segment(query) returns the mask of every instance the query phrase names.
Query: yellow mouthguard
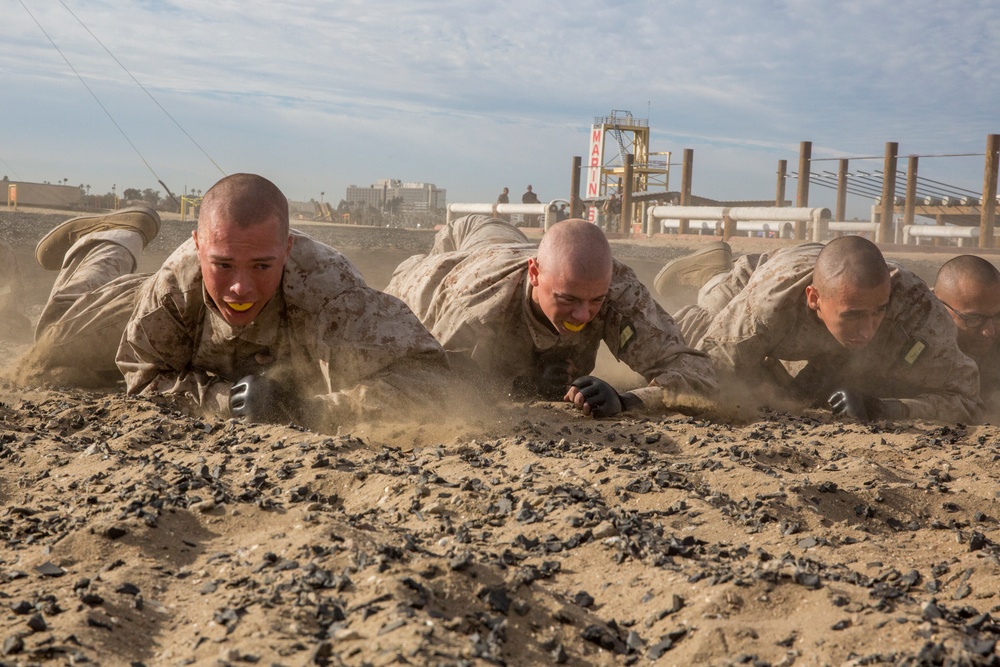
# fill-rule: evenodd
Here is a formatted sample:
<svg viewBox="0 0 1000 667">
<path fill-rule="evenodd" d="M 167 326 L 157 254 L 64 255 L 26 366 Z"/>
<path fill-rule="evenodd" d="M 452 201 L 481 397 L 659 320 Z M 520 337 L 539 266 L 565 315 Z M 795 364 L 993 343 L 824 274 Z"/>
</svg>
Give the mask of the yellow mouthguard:
<svg viewBox="0 0 1000 667">
<path fill-rule="evenodd" d="M 586 325 L 586 323 L 578 324 L 573 324 L 569 322 L 563 321 L 562 323 L 565 329 L 575 333 L 581 331 Z"/>
<path fill-rule="evenodd" d="M 230 302 L 226 304 L 234 310 L 239 311 L 245 311 L 251 308 L 254 304 L 253 302 L 243 303 L 236 303 Z"/>
</svg>

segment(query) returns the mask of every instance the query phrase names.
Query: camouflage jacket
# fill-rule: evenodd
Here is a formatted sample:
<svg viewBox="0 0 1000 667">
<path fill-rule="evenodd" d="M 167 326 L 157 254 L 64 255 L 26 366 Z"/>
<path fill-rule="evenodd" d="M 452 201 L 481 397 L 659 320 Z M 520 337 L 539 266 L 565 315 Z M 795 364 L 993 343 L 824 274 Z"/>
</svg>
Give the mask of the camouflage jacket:
<svg viewBox="0 0 1000 667">
<path fill-rule="evenodd" d="M 592 373 L 601 341 L 605 342 L 611 353 L 644 377 L 650 385 L 633 391 L 649 410 L 673 405 L 678 396 L 711 395 L 717 390 L 714 372 L 707 357 L 686 345 L 671 317 L 660 307 L 628 266 L 615 261 L 608 295 L 597 316 L 579 333 L 562 336 L 533 312 L 526 264 L 537 250 L 532 244 L 485 244 L 474 249 L 440 252 L 412 257 L 399 265 L 387 290 L 403 299 L 446 349 L 455 366 L 465 365 L 485 388 L 506 392 L 516 377 L 537 373 L 547 363 L 568 363 L 573 377 Z"/>
<path fill-rule="evenodd" d="M 811 284 L 813 268 L 821 246 L 813 243 L 777 251 L 771 255 L 747 255 L 736 261 L 732 272 L 708 283 L 699 295 L 699 304 L 709 317 L 707 328 L 691 339 L 709 355 L 720 372 L 744 378 L 767 378 L 767 365 L 774 361 L 809 361 L 792 389 L 803 398 L 822 401 L 837 389 L 850 388 L 882 398 L 902 399 L 912 418 L 969 421 L 981 408 L 979 380 L 977 365 L 957 348 L 955 323 L 924 282 L 909 270 L 890 262 L 891 291 L 889 308 L 872 342 L 863 349 L 849 350 L 840 345 L 806 303 L 805 288 Z"/>
<path fill-rule="evenodd" d="M 197 252 L 192 239 L 182 244 L 142 286 L 116 357 L 130 393 L 149 391 L 190 393 L 200 404 L 227 406 L 229 386 L 240 377 L 267 369 L 294 386 L 302 397 L 319 397 L 326 403 L 332 421 L 399 413 L 430 404 L 442 398 L 448 363 L 441 347 L 400 300 L 368 287 L 351 263 L 335 250 L 296 231 L 280 289 L 252 324 L 237 328 L 227 324 L 205 292 Z"/>
</svg>

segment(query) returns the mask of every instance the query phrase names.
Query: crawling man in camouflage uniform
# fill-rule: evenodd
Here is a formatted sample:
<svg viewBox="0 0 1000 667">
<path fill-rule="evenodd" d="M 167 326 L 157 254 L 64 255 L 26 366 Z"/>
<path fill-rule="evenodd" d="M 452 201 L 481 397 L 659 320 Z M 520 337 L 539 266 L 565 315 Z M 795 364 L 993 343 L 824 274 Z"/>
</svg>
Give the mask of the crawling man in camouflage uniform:
<svg viewBox="0 0 1000 667">
<path fill-rule="evenodd" d="M 817 403 L 828 402 L 835 414 L 865 420 L 917 418 L 944 421 L 970 421 L 981 409 L 978 373 L 974 362 L 961 353 L 956 342 L 956 329 L 947 311 L 918 276 L 895 264 L 887 265 L 878 247 L 861 237 L 847 235 L 826 244 L 807 244 L 762 255 L 747 255 L 738 259 L 729 273 L 719 273 L 700 289 L 697 305 L 684 308 L 676 316 L 686 339 L 710 356 L 721 376 L 743 381 L 759 392 L 760 383 L 774 384 L 791 398 Z M 809 362 L 793 379 L 781 362 Z"/>
<path fill-rule="evenodd" d="M 204 196 L 197 230 L 151 275 L 133 275 L 138 255 L 159 230 L 159 215 L 142 206 L 107 215 L 76 218 L 61 224 L 40 241 L 35 255 L 44 268 L 62 268 L 37 328 L 36 343 L 27 362 L 38 370 L 90 385 L 124 377 L 128 394 L 179 393 L 191 397 L 200 405 L 259 422 L 298 421 L 325 431 L 355 420 L 402 413 L 440 400 L 448 369 L 443 350 L 402 301 L 368 287 L 354 267 L 334 249 L 289 228 L 287 199 L 273 183 L 255 174 L 233 174 L 216 183 Z"/>
<path fill-rule="evenodd" d="M 980 391 L 992 421 L 1000 414 L 1000 271 L 991 263 L 982 257 L 971 255 L 960 255 L 946 262 L 938 271 L 934 287 L 934 294 L 948 310 L 957 328 L 957 341 L 961 350 L 977 363 L 980 379 Z"/>
<path fill-rule="evenodd" d="M 438 232 L 431 254 L 414 256 L 399 265 L 386 291 L 402 298 L 443 345 L 458 373 L 490 392 L 522 399 L 567 400 L 585 412 L 601 418 L 639 407 L 659 410 L 697 403 L 717 390 L 710 360 L 684 343 L 673 320 L 655 301 L 630 268 L 612 258 L 609 244 L 600 229 L 584 220 L 565 220 L 548 230 L 537 248 L 520 231 L 503 220 L 472 214 L 454 221 Z M 643 375 L 649 385 L 621 395 L 604 380 L 591 376 L 602 339 L 615 357 Z"/>
</svg>

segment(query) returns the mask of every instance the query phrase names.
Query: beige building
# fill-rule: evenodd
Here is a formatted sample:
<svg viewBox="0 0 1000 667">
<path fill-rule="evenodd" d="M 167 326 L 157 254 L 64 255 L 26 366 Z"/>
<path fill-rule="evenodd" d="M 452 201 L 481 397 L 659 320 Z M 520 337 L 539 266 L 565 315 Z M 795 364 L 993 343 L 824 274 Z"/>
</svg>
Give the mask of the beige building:
<svg viewBox="0 0 1000 667">
<path fill-rule="evenodd" d="M 0 184 L 3 189 L 0 193 L 9 208 L 19 205 L 42 207 L 67 208 L 76 208 L 81 206 L 83 202 L 83 193 L 79 186 L 60 185 L 12 181 L 5 178 Z"/>
</svg>

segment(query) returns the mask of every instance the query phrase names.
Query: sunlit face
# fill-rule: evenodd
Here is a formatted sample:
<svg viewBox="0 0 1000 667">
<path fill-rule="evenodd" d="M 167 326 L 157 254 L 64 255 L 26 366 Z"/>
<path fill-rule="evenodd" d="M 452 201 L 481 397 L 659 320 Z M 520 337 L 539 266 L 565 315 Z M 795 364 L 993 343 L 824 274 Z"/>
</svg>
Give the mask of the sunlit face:
<svg viewBox="0 0 1000 667">
<path fill-rule="evenodd" d="M 285 263 L 292 245 L 292 237 L 279 235 L 280 222 L 276 216 L 243 229 L 224 219 L 209 220 L 202 228 L 202 234 L 193 233 L 206 291 L 225 320 L 234 327 L 251 324 L 280 287 Z"/>
<path fill-rule="evenodd" d="M 957 327 L 957 341 L 961 350 L 971 357 L 978 358 L 987 354 L 997 341 L 1000 330 L 1000 290 L 994 285 L 980 285 L 971 280 L 963 280 L 956 289 L 936 293 L 938 297 L 946 306 Z"/>
<path fill-rule="evenodd" d="M 532 299 L 548 320 L 561 335 L 571 335 L 579 332 L 592 320 L 596 317 L 605 301 L 610 284 L 610 268 L 604 275 L 590 276 L 576 276 L 567 271 L 540 266 L 536 259 L 531 258 L 528 265 L 528 277 L 533 288 Z"/>
<path fill-rule="evenodd" d="M 824 324 L 833 337 L 845 348 L 854 349 L 862 348 L 868 345 L 874 337 L 888 309 L 891 285 L 888 280 L 881 285 L 871 288 L 859 288 L 851 286 L 839 285 L 829 288 L 827 293 L 820 293 L 812 284 L 806 288 L 807 304 Z"/>
</svg>

